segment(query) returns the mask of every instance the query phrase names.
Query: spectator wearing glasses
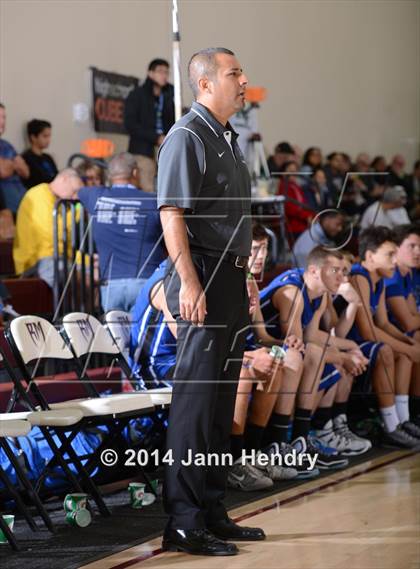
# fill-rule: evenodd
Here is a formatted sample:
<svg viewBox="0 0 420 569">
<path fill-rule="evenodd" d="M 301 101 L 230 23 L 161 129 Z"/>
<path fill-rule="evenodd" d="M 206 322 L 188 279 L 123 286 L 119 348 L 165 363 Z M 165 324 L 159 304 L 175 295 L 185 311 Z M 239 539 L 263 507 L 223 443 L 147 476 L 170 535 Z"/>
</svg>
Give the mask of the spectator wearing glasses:
<svg viewBox="0 0 420 569">
<path fill-rule="evenodd" d="M 76 168 L 85 186 L 90 187 L 96 187 L 105 185 L 105 169 L 96 162 L 92 160 L 85 160 Z"/>
</svg>

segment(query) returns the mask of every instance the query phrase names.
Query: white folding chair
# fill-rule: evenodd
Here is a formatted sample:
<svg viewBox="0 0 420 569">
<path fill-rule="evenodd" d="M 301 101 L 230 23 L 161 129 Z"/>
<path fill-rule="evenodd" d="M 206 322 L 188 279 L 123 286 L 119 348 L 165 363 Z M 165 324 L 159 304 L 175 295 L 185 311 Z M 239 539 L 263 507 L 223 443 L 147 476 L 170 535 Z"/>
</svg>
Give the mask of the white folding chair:
<svg viewBox="0 0 420 569">
<path fill-rule="evenodd" d="M 126 312 L 117 310 L 111 310 L 105 314 L 105 323 L 107 328 L 119 350 L 122 356 L 125 360 L 128 367 L 128 362 L 127 357 L 129 349 L 132 320 L 130 314 Z M 160 387 L 147 390 L 152 400 L 155 405 L 170 405 L 172 397 L 172 387 Z"/>
<path fill-rule="evenodd" d="M 42 409 L 66 410 L 70 407 L 82 412 L 83 418 L 67 437 L 62 435 L 61 443 L 66 445 L 66 451 L 72 454 L 72 460 L 103 515 L 110 515 L 100 493 L 89 474 L 99 462 L 100 453 L 103 448 L 107 448 L 104 444 L 111 439 L 110 433 L 120 432 L 129 419 L 153 411 L 154 407 L 149 397 L 145 394 L 135 401 L 126 394 L 120 397 L 107 397 L 99 398 L 88 378 L 80 375 L 79 363 L 59 332 L 47 320 L 34 316 L 22 316 L 13 320 L 6 332 L 6 336 L 20 370 L 30 392 Z M 76 400 L 71 400 L 58 403 L 52 403 L 47 400 L 37 384 L 35 372 L 40 362 L 46 360 L 56 360 L 68 362 L 75 370 L 77 376 L 86 390 L 88 397 Z M 110 428 L 108 435 L 104 436 L 101 443 L 94 453 L 89 458 L 88 463 L 84 466 L 73 450 L 70 443 L 81 429 L 94 425 L 106 425 Z M 17 384 L 21 397 L 29 396 L 18 380 Z M 35 363 L 35 371 L 30 369 L 31 363 Z"/>
<path fill-rule="evenodd" d="M 21 486 L 35 507 L 48 529 L 52 532 L 54 531 L 53 525 L 51 519 L 43 505 L 37 492 L 9 445 L 8 437 L 14 438 L 27 435 L 30 431 L 32 427 L 31 423 L 27 420 L 18 418 L 21 413 L 15 414 L 0 414 L 0 448 L 8 459 L 16 474 L 18 480 Z M 33 531 L 37 531 L 38 528 L 28 508 L 24 502 L 17 488 L 13 486 L 6 473 L 0 466 L 0 479 L 4 486 L 8 494 L 15 502 L 17 510 L 21 513 L 26 520 L 29 526 Z M 20 550 L 17 541 L 0 514 L 0 527 L 3 531 L 9 543 L 14 550 Z"/>
</svg>

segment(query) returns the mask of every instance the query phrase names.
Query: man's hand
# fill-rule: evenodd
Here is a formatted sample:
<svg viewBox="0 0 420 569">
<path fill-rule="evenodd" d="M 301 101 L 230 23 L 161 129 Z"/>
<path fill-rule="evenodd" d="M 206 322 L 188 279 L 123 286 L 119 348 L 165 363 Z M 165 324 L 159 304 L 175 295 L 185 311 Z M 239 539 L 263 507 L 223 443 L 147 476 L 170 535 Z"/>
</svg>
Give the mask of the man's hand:
<svg viewBox="0 0 420 569">
<path fill-rule="evenodd" d="M 337 294 L 341 295 L 349 304 L 355 304 L 360 305 L 361 301 L 359 295 L 350 282 L 345 282 L 340 285 L 338 289 Z"/>
<path fill-rule="evenodd" d="M 284 342 L 286 346 L 295 349 L 300 352 L 304 353 L 305 349 L 304 341 L 297 336 L 293 334 L 292 334 L 288 336 L 287 336 Z"/>
<path fill-rule="evenodd" d="M 343 366 L 346 371 L 355 376 L 359 375 L 364 372 L 369 362 L 363 355 L 359 350 L 353 350 L 342 354 Z"/>
<path fill-rule="evenodd" d="M 194 324 L 199 326 L 203 326 L 206 314 L 207 314 L 206 307 L 206 300 L 204 292 L 198 278 L 181 281 L 179 296 L 180 315 L 183 320 L 190 321 Z"/>
<path fill-rule="evenodd" d="M 252 352 L 252 364 L 251 366 L 255 371 L 265 375 L 271 375 L 273 371 L 274 362 L 274 358 L 270 355 L 266 348 L 260 348 Z"/>
</svg>

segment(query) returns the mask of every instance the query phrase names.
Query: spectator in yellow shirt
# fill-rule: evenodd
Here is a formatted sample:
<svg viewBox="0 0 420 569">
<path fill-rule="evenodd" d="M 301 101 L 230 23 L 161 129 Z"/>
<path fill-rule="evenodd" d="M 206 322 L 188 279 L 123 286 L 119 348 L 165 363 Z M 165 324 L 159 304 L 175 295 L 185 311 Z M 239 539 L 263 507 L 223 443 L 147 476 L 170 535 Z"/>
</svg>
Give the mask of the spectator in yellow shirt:
<svg viewBox="0 0 420 569">
<path fill-rule="evenodd" d="M 48 184 L 44 183 L 36 186 L 27 191 L 21 202 L 17 213 L 16 230 L 13 246 L 13 255 L 16 273 L 23 276 L 37 276 L 45 281 L 52 288 L 54 280 L 53 259 L 53 210 L 56 201 L 60 199 L 77 199 L 77 192 L 82 186 L 82 181 L 74 169 L 68 168 L 63 170 Z"/>
</svg>

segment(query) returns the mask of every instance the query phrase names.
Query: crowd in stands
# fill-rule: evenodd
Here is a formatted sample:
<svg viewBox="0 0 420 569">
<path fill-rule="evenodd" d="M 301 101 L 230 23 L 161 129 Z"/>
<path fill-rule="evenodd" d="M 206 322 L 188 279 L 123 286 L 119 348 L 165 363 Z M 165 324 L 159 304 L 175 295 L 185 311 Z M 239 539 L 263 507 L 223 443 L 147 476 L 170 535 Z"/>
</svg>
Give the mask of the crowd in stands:
<svg viewBox="0 0 420 569">
<path fill-rule="evenodd" d="M 271 487 L 273 480 L 314 477 L 322 470 L 345 468 L 349 456 L 365 453 L 372 447 L 371 441 L 349 429 L 347 405 L 352 390 L 375 395 L 387 444 L 415 450 L 420 447 L 420 230 L 416 223 L 420 218 L 420 160 L 407 175 L 405 159 L 397 153 L 389 162 L 382 156 L 371 157 L 363 152 L 353 158 L 342 152 L 333 152 L 325 157 L 318 146 L 303 151 L 288 142 L 278 143 L 267 161 L 279 194 L 285 196 L 286 229 L 293 255 L 290 269 L 276 274 L 260 291 L 258 286 L 265 266 L 270 236 L 262 225 L 255 222 L 249 268 L 249 285 L 259 300 L 252 311 L 232 427 L 232 451 L 235 461 L 229 475 L 229 485 L 246 491 Z M 93 236 L 99 260 L 102 308 L 105 312 L 114 308 L 133 313 L 130 364 L 142 386 L 170 385 L 176 358 L 176 328 L 169 313 L 162 284 L 168 270 L 154 188 L 155 153 L 174 121 L 171 87 L 168 82 L 169 65 L 162 59 L 150 63 L 147 81 L 131 94 L 127 102 L 125 120 L 130 137 L 129 151 L 112 156 L 105 168 L 90 159 L 76 167 L 59 171 L 52 157 L 46 153 L 51 139 L 51 123 L 33 118 L 27 125 L 28 147 L 21 155 L 3 137 L 6 124 L 6 108 L 0 104 L 0 210 L 10 210 L 16 224 L 13 253 L 17 276 L 36 276 L 53 286 L 53 210 L 56 199 L 78 199 L 91 216 Z M 259 467 L 240 461 L 242 450 L 285 456 L 294 449 L 299 455 L 317 456 L 316 463 Z M 346 250 L 349 221 L 356 241 L 357 260 Z M 269 353 L 272 345 L 283 346 L 279 361 Z"/>
</svg>

